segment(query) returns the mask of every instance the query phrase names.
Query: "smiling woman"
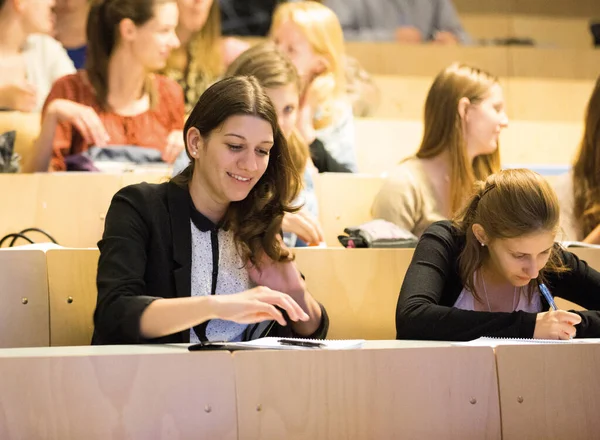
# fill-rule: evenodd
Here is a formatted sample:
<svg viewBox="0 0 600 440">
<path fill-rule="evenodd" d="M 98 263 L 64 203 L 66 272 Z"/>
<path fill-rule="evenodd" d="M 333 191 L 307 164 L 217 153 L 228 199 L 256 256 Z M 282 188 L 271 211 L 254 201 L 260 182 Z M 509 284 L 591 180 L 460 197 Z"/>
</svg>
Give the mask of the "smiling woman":
<svg viewBox="0 0 600 440">
<path fill-rule="evenodd" d="M 179 45 L 175 30 L 179 15 L 176 0 L 97 0 L 92 3 L 87 23 L 87 55 L 85 68 L 71 75 L 64 76 L 54 83 L 42 110 L 42 129 L 36 144 L 34 171 L 68 170 L 68 157 L 87 151 L 90 146 L 131 145 L 159 150 L 165 162 L 172 163 L 183 148 L 182 130 L 184 114 L 183 92 L 176 82 L 154 73 L 165 66 L 170 52 Z"/>
<path fill-rule="evenodd" d="M 567 339 L 571 337 L 600 337 L 600 313 L 594 310 L 600 310 L 600 274 L 573 255 L 554 243 L 559 226 L 559 208 L 556 195 L 544 179 L 532 171 L 515 169 L 502 171 L 479 183 L 477 190 L 453 222 L 445 221 L 434 223 L 422 235 L 403 283 L 396 311 L 397 338 L 402 339 L 465 340 L 488 336 L 553 339 Z M 584 312 L 547 311 L 549 304 L 540 294 L 540 283 L 546 284 L 554 294 L 592 310 Z"/>
<path fill-rule="evenodd" d="M 140 184 L 127 187 L 115 195 L 106 218 L 105 232 L 99 244 L 98 297 L 93 344 L 195 342 L 201 340 L 247 340 L 267 335 L 324 338 L 327 332 L 328 320 L 325 310 L 308 292 L 289 251 L 282 246 L 280 233 L 283 214 L 295 210 L 289 205 L 298 192 L 300 181 L 284 137 L 279 128 L 273 105 L 254 78 L 236 77 L 220 81 L 204 91 L 184 127 L 186 151 L 191 162 L 187 168 L 169 182 L 158 185 Z M 287 312 L 288 322 L 277 306 Z"/>
</svg>

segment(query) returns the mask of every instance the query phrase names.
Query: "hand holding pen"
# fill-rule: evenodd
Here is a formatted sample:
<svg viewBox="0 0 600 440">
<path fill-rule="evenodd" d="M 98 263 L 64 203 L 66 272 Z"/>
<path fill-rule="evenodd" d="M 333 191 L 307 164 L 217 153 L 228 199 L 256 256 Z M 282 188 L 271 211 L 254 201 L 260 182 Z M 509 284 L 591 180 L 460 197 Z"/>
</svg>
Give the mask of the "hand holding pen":
<svg viewBox="0 0 600 440">
<path fill-rule="evenodd" d="M 535 339 L 560 339 L 564 340 L 573 338 L 576 334 L 575 326 L 581 322 L 581 317 L 577 314 L 562 310 L 558 310 L 555 301 L 547 287 L 542 282 L 538 286 L 541 293 L 548 303 L 551 309 L 550 311 L 537 314 L 536 322 L 533 337 Z"/>
</svg>

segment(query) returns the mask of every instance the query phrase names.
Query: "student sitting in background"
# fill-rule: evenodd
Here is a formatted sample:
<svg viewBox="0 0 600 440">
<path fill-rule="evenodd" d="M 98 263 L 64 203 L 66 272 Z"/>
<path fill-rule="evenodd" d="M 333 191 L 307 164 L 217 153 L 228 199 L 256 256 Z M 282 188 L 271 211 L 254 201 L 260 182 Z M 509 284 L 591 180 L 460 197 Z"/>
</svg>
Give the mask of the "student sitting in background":
<svg viewBox="0 0 600 440">
<path fill-rule="evenodd" d="M 180 12 L 178 25 L 176 30 L 181 46 L 173 51 L 168 59 L 164 74 L 178 82 L 184 91 L 186 110 L 186 115 L 190 112 L 204 90 L 221 76 L 229 64 L 241 53 L 250 46 L 246 43 L 231 37 L 223 38 L 221 32 L 221 20 L 218 0 L 177 0 Z"/>
<path fill-rule="evenodd" d="M 0 109 L 28 112 L 39 112 L 55 80 L 76 70 L 62 46 L 55 40 L 46 34 L 53 32 L 53 23 L 52 12 L 53 0 L 0 0 L 0 63 Z"/>
<path fill-rule="evenodd" d="M 264 43 L 253 47 L 238 57 L 227 70 L 226 76 L 252 76 L 256 78 L 272 101 L 277 113 L 279 125 L 286 139 L 297 169 L 303 177 L 303 190 L 295 204 L 302 206 L 301 210 L 295 213 L 285 213 L 283 220 L 283 231 L 299 238 L 303 243 L 318 245 L 324 241 L 323 232 L 318 220 L 318 202 L 314 188 L 313 177 L 314 167 L 310 159 L 308 146 L 301 137 L 296 127 L 299 103 L 300 80 L 292 62 L 272 44 Z M 293 239 L 290 245 L 295 246 L 297 241 Z"/>
<path fill-rule="evenodd" d="M 51 155 L 51 170 L 66 171 L 65 157 L 88 150 L 89 146 L 132 145 L 160 149 L 164 161 L 172 163 L 183 148 L 182 130 L 184 117 L 184 106 L 181 88 L 173 80 L 151 73 L 164 67 L 170 51 L 178 45 L 175 29 L 178 15 L 177 4 L 172 0 L 101 0 L 92 5 L 87 26 L 88 56 L 85 69 L 64 77 L 55 83 L 44 106 L 41 132 L 36 145 L 35 171 L 47 170 Z"/>
<path fill-rule="evenodd" d="M 431 225 L 421 237 L 403 282 L 396 310 L 397 339 L 452 340 L 469 340 L 484 336 L 547 339 L 568 339 L 574 337 L 600 337 L 600 313 L 596 311 L 574 312 L 547 309 L 551 306 L 541 293 L 537 283 L 543 283 L 553 295 L 569 300 L 589 309 L 600 310 L 600 274 L 574 255 L 562 249 L 555 241 L 559 228 L 559 209 L 557 197 L 548 183 L 540 176 L 529 170 L 515 169 L 500 172 L 479 183 L 477 190 L 453 222 L 443 221 Z"/>
<path fill-rule="evenodd" d="M 425 105 L 424 132 L 423 139 L 416 155 L 403 161 L 389 176 L 374 201 L 371 216 L 389 221 L 419 236 L 433 222 L 451 217 L 462 205 L 474 182 L 485 178 L 500 169 L 499 148 L 499 134 L 508 124 L 502 89 L 496 78 L 481 70 L 461 64 L 452 64 L 438 75 L 429 91 Z"/>
<path fill-rule="evenodd" d="M 325 310 L 309 293 L 289 251 L 283 247 L 279 233 L 284 213 L 294 211 L 289 202 L 297 196 L 301 181 L 278 123 L 274 106 L 254 78 L 232 77 L 216 83 L 204 92 L 186 122 L 184 131 L 186 147 L 191 163 L 184 171 L 169 182 L 157 185 L 143 183 L 126 187 L 116 194 L 108 211 L 103 238 L 99 243 L 100 255 L 98 266 L 98 298 L 94 319 L 94 344 L 110 344 L 195 342 L 209 340 L 241 341 L 264 336 L 293 336 L 325 338 L 329 322 Z M 288 319 L 276 307 L 286 312 Z"/>
<path fill-rule="evenodd" d="M 355 133 L 352 106 L 346 94 L 346 87 L 343 34 L 336 16 L 331 10 L 316 2 L 304 1 L 278 5 L 274 14 L 270 36 L 281 51 L 288 55 L 298 70 L 302 83 L 298 126 L 304 138 L 309 140 L 316 137 L 322 141 L 324 146 L 337 161 L 353 171 L 357 171 Z"/>
<path fill-rule="evenodd" d="M 584 134 L 574 164 L 570 173 L 557 179 L 555 188 L 558 195 L 561 208 L 561 225 L 564 233 L 563 240 L 581 241 L 593 244 L 600 244 L 600 96 L 600 78 L 598 78 L 587 107 Z"/>
<path fill-rule="evenodd" d="M 331 8 L 338 16 L 343 27 L 345 38 L 355 40 L 379 40 L 396 41 L 404 43 L 414 43 L 431 42 L 448 45 L 453 44 L 467 44 L 471 42 L 469 35 L 464 31 L 455 8 L 451 0 L 324 0 L 324 4 Z"/>
<path fill-rule="evenodd" d="M 57 0 L 54 9 L 56 17 L 55 34 L 55 38 L 63 45 L 74 64 L 76 69 L 80 69 L 84 67 L 87 47 L 86 26 L 90 5 L 90 0 Z"/>
</svg>

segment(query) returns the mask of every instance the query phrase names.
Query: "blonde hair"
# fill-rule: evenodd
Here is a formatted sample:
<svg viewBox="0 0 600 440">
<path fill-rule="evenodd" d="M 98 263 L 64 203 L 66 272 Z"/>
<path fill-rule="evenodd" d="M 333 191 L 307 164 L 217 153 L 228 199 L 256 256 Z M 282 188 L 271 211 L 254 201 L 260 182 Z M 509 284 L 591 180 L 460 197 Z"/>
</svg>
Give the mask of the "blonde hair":
<svg viewBox="0 0 600 440">
<path fill-rule="evenodd" d="M 345 96 L 346 89 L 345 68 L 345 54 L 343 32 L 339 20 L 333 11 L 327 7 L 315 1 L 303 1 L 281 4 L 274 10 L 270 34 L 272 35 L 275 29 L 279 28 L 284 22 L 289 21 L 296 24 L 308 41 L 313 51 L 326 60 L 325 70 L 312 81 L 311 88 L 315 90 L 320 107 L 321 113 L 314 124 L 317 129 L 325 127 L 331 124 L 335 116 L 335 101 Z"/>
<path fill-rule="evenodd" d="M 229 67 L 224 76 L 254 76 L 263 88 L 270 89 L 294 85 L 299 93 L 300 87 L 300 78 L 292 62 L 271 43 L 263 43 L 252 47 L 240 55 Z M 298 171 L 302 174 L 309 158 L 309 152 L 308 145 L 302 139 L 298 131 L 294 128 L 287 140 L 292 159 Z"/>
<path fill-rule="evenodd" d="M 468 98 L 471 103 L 478 103 L 487 97 L 492 86 L 498 83 L 497 79 L 490 74 L 479 69 L 463 64 L 455 63 L 444 70 L 436 77 L 428 93 L 425 105 L 424 120 L 424 135 L 420 146 L 416 154 L 416 158 L 433 158 L 448 149 L 450 157 L 450 201 L 451 213 L 455 213 L 464 202 L 465 194 L 469 194 L 475 180 L 484 180 L 491 174 L 500 170 L 500 156 L 498 147 L 492 154 L 477 156 L 470 164 L 466 148 L 466 142 L 463 135 L 462 120 L 458 110 L 459 102 L 462 98 Z"/>
<path fill-rule="evenodd" d="M 480 224 L 491 241 L 498 239 L 514 238 L 541 231 L 557 232 L 559 228 L 560 209 L 557 196 L 545 179 L 533 171 L 526 169 L 508 169 L 491 175 L 484 181 L 475 182 L 475 191 L 460 213 L 454 218 L 453 222 L 460 235 L 465 236 L 465 245 L 459 257 L 459 272 L 462 281 L 476 299 L 481 300 L 475 284 L 474 275 L 488 255 L 488 248 L 480 245 L 472 230 L 474 224 Z M 563 264 L 557 252 L 559 244 L 555 244 L 545 267 L 540 271 L 539 278 L 544 281 L 544 272 L 564 272 L 568 270 Z M 530 299 L 536 284 L 532 281 L 529 287 L 529 295 Z"/>
<path fill-rule="evenodd" d="M 202 28 L 193 35 L 187 45 L 183 45 L 172 51 L 168 59 L 165 70 L 174 70 L 184 72 L 191 72 L 198 73 L 206 79 L 206 83 L 210 83 L 217 79 L 224 72 L 224 63 L 221 42 L 222 35 L 220 10 L 218 0 L 214 0 L 209 11 L 206 22 Z M 187 73 L 184 73 L 187 79 Z"/>
<path fill-rule="evenodd" d="M 574 204 L 573 215 L 579 224 L 579 228 L 586 238 L 600 222 L 600 78 L 598 78 L 586 110 L 585 129 L 573 167 L 573 180 Z"/>
</svg>

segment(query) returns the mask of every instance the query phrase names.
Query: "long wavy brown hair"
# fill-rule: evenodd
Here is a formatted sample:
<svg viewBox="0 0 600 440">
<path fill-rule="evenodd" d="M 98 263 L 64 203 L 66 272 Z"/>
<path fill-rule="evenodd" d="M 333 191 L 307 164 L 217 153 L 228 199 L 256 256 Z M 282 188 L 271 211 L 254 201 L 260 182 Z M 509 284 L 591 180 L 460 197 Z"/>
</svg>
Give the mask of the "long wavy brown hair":
<svg viewBox="0 0 600 440">
<path fill-rule="evenodd" d="M 264 89 L 274 89 L 287 86 L 291 84 L 296 87 L 298 94 L 300 93 L 300 79 L 296 69 L 291 60 L 271 43 L 263 43 L 254 46 L 242 53 L 227 69 L 225 76 L 254 76 Z M 295 128 L 287 139 L 288 145 L 295 165 L 302 175 L 310 155 L 308 145 L 302 139 L 298 132 Z"/>
<path fill-rule="evenodd" d="M 91 5 L 86 29 L 87 41 L 87 51 L 85 69 L 88 78 L 96 94 L 99 103 L 103 109 L 109 110 L 108 100 L 108 69 L 109 61 L 120 38 L 119 25 L 123 19 L 131 19 L 136 26 L 140 26 L 154 18 L 155 6 L 176 0 L 94 0 Z M 158 100 L 158 94 L 151 73 L 148 73 L 145 80 L 143 90 L 149 95 L 150 107 L 154 109 Z"/>
<path fill-rule="evenodd" d="M 436 77 L 428 93 L 425 105 L 424 118 L 424 136 L 415 157 L 423 159 L 434 157 L 449 149 L 450 163 L 450 207 L 453 214 L 464 204 L 465 195 L 470 193 L 473 183 L 477 180 L 484 180 L 491 174 L 500 170 L 500 155 L 498 147 L 493 154 L 477 156 L 470 164 L 466 149 L 466 142 L 463 135 L 462 122 L 458 109 L 460 100 L 466 96 L 473 105 L 486 98 L 492 86 L 498 83 L 497 78 L 482 70 L 463 64 L 455 63 L 444 70 Z"/>
<path fill-rule="evenodd" d="M 488 247 L 482 247 L 473 233 L 472 226 L 477 223 L 482 226 L 490 240 L 513 238 L 541 231 L 558 232 L 560 211 L 557 196 L 547 181 L 535 172 L 525 169 L 508 169 L 489 176 L 486 180 L 476 182 L 473 195 L 453 221 L 456 228 L 467 239 L 459 257 L 459 272 L 462 281 L 477 300 L 481 300 L 473 275 L 482 265 L 488 255 Z M 545 267 L 540 271 L 539 278 L 544 282 L 544 274 L 548 272 L 563 272 L 568 270 L 562 262 L 557 252 L 559 244 L 555 244 Z M 528 293 L 530 299 L 536 285 L 534 280 L 529 285 Z"/>
<path fill-rule="evenodd" d="M 299 209 L 290 204 L 298 195 L 301 185 L 301 178 L 293 162 L 286 140 L 279 128 L 275 109 L 268 97 L 256 79 L 252 77 L 230 77 L 215 83 L 203 93 L 184 125 L 184 137 L 186 141 L 186 151 L 192 163 L 171 181 L 187 190 L 191 182 L 195 169 L 195 160 L 189 153 L 187 146 L 187 132 L 193 127 L 197 128 L 207 145 L 213 130 L 218 129 L 229 117 L 237 115 L 248 115 L 258 117 L 268 122 L 272 127 L 274 138 L 274 144 L 270 152 L 268 165 L 263 175 L 244 200 L 233 202 L 229 205 L 223 220 L 223 228 L 232 230 L 242 258 L 256 265 L 260 265 L 260 259 L 264 252 L 274 261 L 287 261 L 293 258 L 290 252 L 283 248 L 279 237 L 284 212 L 295 212 Z"/>
<path fill-rule="evenodd" d="M 598 79 L 588 104 L 586 112 L 584 133 L 573 167 L 573 185 L 574 199 L 573 216 L 578 222 L 583 237 L 587 237 L 600 222 L 600 77 Z"/>
</svg>

